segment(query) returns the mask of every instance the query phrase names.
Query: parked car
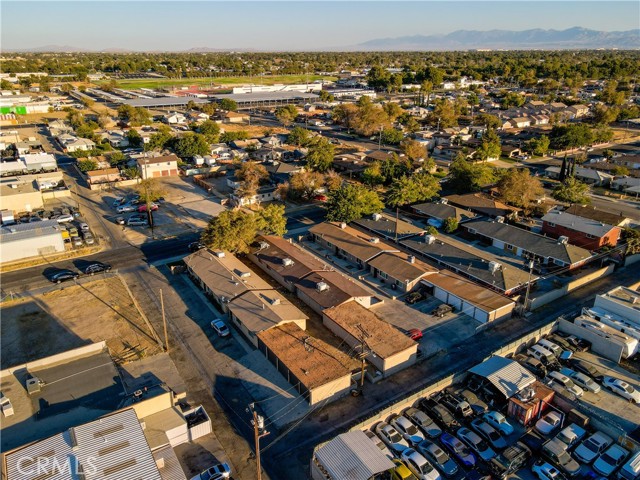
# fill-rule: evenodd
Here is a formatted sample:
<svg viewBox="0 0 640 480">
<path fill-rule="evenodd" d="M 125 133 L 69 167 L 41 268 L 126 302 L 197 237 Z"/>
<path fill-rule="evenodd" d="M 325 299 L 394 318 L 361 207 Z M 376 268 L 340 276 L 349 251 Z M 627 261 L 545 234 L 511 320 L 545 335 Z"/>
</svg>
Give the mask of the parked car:
<svg viewBox="0 0 640 480">
<path fill-rule="evenodd" d="M 428 440 L 425 440 L 416 447 L 419 452 L 426 458 L 443 474 L 448 477 L 455 475 L 458 471 L 458 466 L 440 446 L 433 442 Z"/>
<path fill-rule="evenodd" d="M 409 419 L 423 431 L 429 438 L 438 438 L 442 432 L 441 428 L 424 412 L 416 408 L 410 407 L 403 412 L 403 415 Z"/>
<path fill-rule="evenodd" d="M 547 462 L 542 460 L 537 460 L 531 468 L 532 473 L 540 480 L 566 480 L 566 477 L 554 466 Z"/>
<path fill-rule="evenodd" d="M 193 242 L 188 245 L 189 251 L 191 252 L 195 252 L 205 248 L 205 245 L 198 241 L 197 242 Z"/>
<path fill-rule="evenodd" d="M 440 394 L 436 394 L 435 398 L 437 402 L 443 405 L 459 419 L 471 418 L 474 414 L 473 410 L 467 401 L 451 393 L 445 392 L 441 392 Z"/>
<path fill-rule="evenodd" d="M 191 478 L 191 480 L 217 480 L 226 479 L 230 478 L 231 473 L 231 469 L 228 464 L 224 463 L 215 465 L 205 470 L 199 474 Z"/>
<path fill-rule="evenodd" d="M 579 443 L 585 437 L 587 433 L 585 429 L 574 423 L 571 424 L 563 429 L 556 435 L 555 439 L 560 440 L 568 446 L 568 449 L 571 449 Z"/>
<path fill-rule="evenodd" d="M 613 440 L 608 436 L 600 432 L 596 432 L 589 437 L 578 446 L 572 454 L 580 461 L 589 465 L 593 461 L 613 443 Z"/>
<path fill-rule="evenodd" d="M 458 396 L 466 401 L 470 406 L 474 414 L 479 415 L 486 413 L 489 410 L 488 406 L 484 401 L 480 400 L 476 394 L 467 389 L 463 389 L 457 393 Z"/>
<path fill-rule="evenodd" d="M 432 418 L 444 428 L 454 428 L 460 425 L 458 422 L 447 408 L 441 405 L 431 398 L 427 398 L 420 401 L 420 408 L 429 413 Z"/>
<path fill-rule="evenodd" d="M 567 376 L 560 373 L 561 372 L 551 371 L 545 379 L 545 383 L 550 384 L 556 383 L 556 385 L 566 389 L 577 397 L 581 397 L 585 392 L 578 386 Z"/>
<path fill-rule="evenodd" d="M 603 453 L 600 456 L 593 464 L 593 469 L 598 473 L 606 477 L 608 477 L 614 473 L 617 469 L 623 465 L 629 455 L 629 451 L 616 444 L 613 444 Z"/>
<path fill-rule="evenodd" d="M 375 426 L 375 432 L 395 455 L 400 455 L 405 450 L 409 448 L 409 444 L 397 430 L 391 425 L 385 422 L 381 422 Z"/>
<path fill-rule="evenodd" d="M 221 337 L 225 337 L 230 335 L 230 332 L 228 327 L 225 323 L 225 322 L 220 319 L 214 319 L 211 323 L 212 328 L 213 328 L 220 338 Z"/>
<path fill-rule="evenodd" d="M 537 454 L 542 450 L 542 447 L 546 440 L 532 429 L 523 434 L 520 438 L 519 441 L 523 443 L 533 452 Z"/>
<path fill-rule="evenodd" d="M 63 214 L 58 216 L 57 215 L 56 219 L 58 223 L 65 223 L 70 222 L 74 220 L 74 216 L 70 214 Z"/>
<path fill-rule="evenodd" d="M 142 204 L 138 206 L 137 211 L 141 213 L 146 212 L 147 212 L 147 206 L 146 204 Z M 151 203 L 150 206 L 151 211 L 155 211 L 159 208 L 158 204 L 154 203 Z"/>
<path fill-rule="evenodd" d="M 92 233 L 89 231 L 81 231 L 84 242 L 88 245 L 91 245 L 95 243 L 95 240 Z"/>
<path fill-rule="evenodd" d="M 126 222 L 124 217 L 119 216 L 115 218 L 115 223 L 119 225 L 125 225 Z"/>
<path fill-rule="evenodd" d="M 503 434 L 507 436 L 512 434 L 514 430 L 513 426 L 512 426 L 500 412 L 495 411 L 491 411 L 484 414 L 483 419 L 488 423 L 499 431 Z"/>
<path fill-rule="evenodd" d="M 416 445 L 424 440 L 424 435 L 420 431 L 417 426 L 412 423 L 409 419 L 401 415 L 392 415 L 389 420 L 389 423 L 394 426 L 399 433 L 412 445 Z"/>
<path fill-rule="evenodd" d="M 76 247 L 82 247 L 83 243 L 83 241 L 81 237 L 79 236 L 72 236 L 71 239 L 72 244 Z"/>
<path fill-rule="evenodd" d="M 561 414 L 554 410 L 548 412 L 537 421 L 535 425 L 535 429 L 540 433 L 544 435 L 549 435 L 561 426 L 563 418 Z"/>
<path fill-rule="evenodd" d="M 499 450 L 507 447 L 507 443 L 505 439 L 501 436 L 499 432 L 481 418 L 477 418 L 471 421 L 471 427 L 485 440 L 495 449 Z"/>
<path fill-rule="evenodd" d="M 93 275 L 97 273 L 108 272 L 112 269 L 111 265 L 100 262 L 94 262 L 84 268 L 84 273 L 89 275 Z"/>
<path fill-rule="evenodd" d="M 488 443 L 484 440 L 476 433 L 465 427 L 460 427 L 456 433 L 457 437 L 470 447 L 481 459 L 488 461 L 496 455 L 495 451 L 490 447 Z"/>
<path fill-rule="evenodd" d="M 584 352 L 590 350 L 591 346 L 591 342 L 580 338 L 574 335 L 567 335 L 563 337 L 568 343 L 574 347 L 577 352 Z M 556 332 L 562 336 L 562 332 Z"/>
<path fill-rule="evenodd" d="M 560 373 L 567 376 L 576 384 L 583 389 L 584 389 L 593 393 L 599 393 L 601 390 L 601 388 L 592 378 L 585 374 L 580 372 L 577 372 L 567 368 L 561 368 Z"/>
<path fill-rule="evenodd" d="M 410 448 L 403 451 L 401 455 L 402 459 L 415 476 L 416 475 L 420 480 L 440 480 L 440 474 L 427 459 L 414 449 Z"/>
<path fill-rule="evenodd" d="M 636 404 L 640 403 L 640 392 L 623 380 L 608 376 L 604 376 L 602 380 L 602 384 L 604 388 Z"/>
<path fill-rule="evenodd" d="M 431 312 L 431 315 L 440 318 L 444 317 L 447 313 L 453 312 L 454 308 L 452 306 L 445 304 L 441 304 Z"/>
<path fill-rule="evenodd" d="M 125 198 L 121 196 L 115 198 L 112 204 L 113 207 L 116 208 L 123 204 L 125 202 Z"/>
<path fill-rule="evenodd" d="M 521 354 L 517 354 L 512 358 L 519 363 L 528 370 L 540 378 L 544 378 L 548 372 L 547 368 L 543 365 L 541 361 L 529 356 Z"/>
<path fill-rule="evenodd" d="M 143 219 L 138 217 L 130 217 L 127 221 L 127 225 L 130 226 L 144 226 L 148 225 L 148 223 L 147 219 Z"/>
<path fill-rule="evenodd" d="M 53 283 L 61 284 L 61 282 L 78 279 L 79 278 L 79 274 L 71 270 L 67 269 L 61 269 L 49 274 L 48 279 Z"/>
<path fill-rule="evenodd" d="M 477 460 L 475 456 L 465 444 L 459 439 L 445 431 L 440 438 L 440 441 L 445 448 L 449 450 L 456 459 L 465 467 L 472 468 L 477 464 Z"/>
<path fill-rule="evenodd" d="M 616 476 L 618 480 L 636 480 L 640 479 L 640 452 L 637 452 L 621 467 Z"/>
<path fill-rule="evenodd" d="M 116 211 L 118 212 L 116 213 L 124 213 L 136 211 L 138 209 L 134 206 L 129 204 L 125 204 L 117 207 Z"/>
<path fill-rule="evenodd" d="M 78 230 L 75 226 L 69 225 L 67 225 L 66 228 L 70 235 L 71 236 L 79 236 L 79 234 Z"/>
<path fill-rule="evenodd" d="M 542 456 L 566 474 L 573 477 L 579 473 L 581 469 L 580 464 L 574 460 L 568 452 L 568 446 L 559 440 L 553 439 L 547 441 L 543 446 L 541 452 Z"/>
<path fill-rule="evenodd" d="M 84 232 L 90 231 L 90 229 L 87 223 L 82 222 L 82 223 L 79 224 L 80 230 Z"/>
<path fill-rule="evenodd" d="M 415 329 L 410 329 L 407 333 L 407 334 L 411 339 L 416 341 L 421 339 L 422 337 L 423 339 L 423 332 L 419 329 L 417 328 L 413 328 Z"/>
<path fill-rule="evenodd" d="M 373 431 L 367 430 L 365 433 L 369 439 L 373 441 L 375 445 L 379 448 L 381 452 L 391 460 L 394 458 L 392 453 L 382 441 Z"/>
<path fill-rule="evenodd" d="M 574 359 L 569 360 L 568 364 L 572 370 L 578 372 L 583 373 L 591 377 L 596 380 L 601 381 L 604 376 L 597 368 L 586 361 L 574 358 Z"/>
<path fill-rule="evenodd" d="M 550 334 L 547 338 L 551 341 L 558 345 L 565 350 L 573 351 L 574 352 L 576 351 L 576 347 L 570 343 L 564 338 L 560 336 L 555 334 Z"/>
<path fill-rule="evenodd" d="M 391 472 L 391 480 L 417 480 L 417 478 L 409 469 L 403 461 L 397 458 L 392 459 L 392 461 L 395 465 L 394 469 Z"/>
<path fill-rule="evenodd" d="M 493 475 L 498 478 L 505 479 L 510 475 L 514 473 L 527 464 L 532 455 L 531 450 L 524 444 L 518 441 L 517 443 L 507 448 L 500 454 L 490 460 L 489 467 Z"/>
</svg>

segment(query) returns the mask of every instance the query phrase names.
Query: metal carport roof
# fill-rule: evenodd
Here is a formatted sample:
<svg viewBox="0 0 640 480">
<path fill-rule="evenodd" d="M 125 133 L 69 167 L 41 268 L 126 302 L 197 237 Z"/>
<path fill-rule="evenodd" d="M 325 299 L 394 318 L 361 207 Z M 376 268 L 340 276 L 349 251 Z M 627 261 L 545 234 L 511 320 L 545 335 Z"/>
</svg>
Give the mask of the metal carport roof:
<svg viewBox="0 0 640 480">
<path fill-rule="evenodd" d="M 511 397 L 536 381 L 536 377 L 518 363 L 512 360 L 498 356 L 494 356 L 472 368 L 468 372 L 478 375 L 487 379 L 507 398 Z"/>
</svg>

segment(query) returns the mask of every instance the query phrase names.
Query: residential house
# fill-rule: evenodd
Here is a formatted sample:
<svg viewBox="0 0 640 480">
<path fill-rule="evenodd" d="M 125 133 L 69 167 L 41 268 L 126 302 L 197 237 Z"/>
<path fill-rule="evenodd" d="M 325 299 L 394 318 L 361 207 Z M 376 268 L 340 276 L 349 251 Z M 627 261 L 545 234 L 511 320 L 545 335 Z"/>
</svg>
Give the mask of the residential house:
<svg viewBox="0 0 640 480">
<path fill-rule="evenodd" d="M 212 157 L 221 160 L 229 160 L 233 158 L 232 152 L 230 148 L 226 144 L 222 143 L 212 144 L 210 152 Z"/>
<path fill-rule="evenodd" d="M 621 214 L 618 214 L 607 211 L 601 210 L 591 206 L 585 206 L 574 204 L 567 208 L 564 212 L 568 213 L 611 225 L 620 227 L 624 227 L 630 224 L 631 220 Z"/>
<path fill-rule="evenodd" d="M 187 119 L 186 116 L 180 113 L 174 112 L 175 113 L 171 113 L 164 115 L 163 114 L 162 121 L 165 123 L 172 125 L 182 125 L 187 123 Z"/>
<path fill-rule="evenodd" d="M 570 270 L 584 265 L 592 259 L 591 253 L 586 249 L 570 244 L 564 239 L 557 240 L 497 221 L 477 220 L 462 225 L 472 237 L 479 238 L 489 245 L 516 256 L 532 259 L 549 268 L 555 269 L 562 267 Z"/>
<path fill-rule="evenodd" d="M 441 200 L 447 204 L 474 212 L 480 215 L 485 215 L 492 218 L 501 217 L 506 217 L 521 212 L 521 209 L 507 205 L 486 195 L 479 193 L 471 193 L 459 195 L 449 195 Z"/>
<path fill-rule="evenodd" d="M 272 201 L 276 199 L 276 185 L 265 185 L 258 188 L 257 193 L 251 197 L 239 195 L 237 190 L 230 194 L 231 203 L 235 206 L 244 206 Z"/>
<path fill-rule="evenodd" d="M 528 117 L 515 117 L 507 120 L 503 126 L 503 128 L 523 128 L 531 126 L 531 119 Z"/>
<path fill-rule="evenodd" d="M 502 145 L 501 148 L 501 154 L 509 158 L 514 158 L 522 154 L 522 152 L 520 148 L 516 146 L 510 145 Z"/>
<path fill-rule="evenodd" d="M 454 218 L 460 223 L 475 219 L 478 215 L 466 209 L 460 208 L 453 205 L 449 205 L 446 199 L 443 199 L 439 202 L 418 204 L 411 207 L 415 213 L 428 217 L 427 223 L 437 228 L 441 227 L 446 219 L 450 218 Z"/>
<path fill-rule="evenodd" d="M 549 124 L 550 120 L 549 116 L 544 114 L 536 114 L 538 115 L 533 115 L 530 117 L 531 123 L 531 125 L 545 125 Z"/>
<path fill-rule="evenodd" d="M 274 183 L 282 183 L 289 180 L 291 175 L 295 173 L 302 172 L 305 168 L 299 164 L 281 162 L 276 160 L 264 162 L 264 166 Z"/>
<path fill-rule="evenodd" d="M 257 150 L 261 145 L 258 139 L 249 139 L 247 140 L 235 140 L 229 143 L 232 148 L 240 150 L 250 150 L 252 149 Z"/>
<path fill-rule="evenodd" d="M 640 155 L 624 155 L 619 157 L 612 159 L 612 162 L 617 165 L 623 166 L 631 170 L 635 170 L 640 169 Z"/>
<path fill-rule="evenodd" d="M 271 147 L 280 147 L 283 143 L 282 139 L 278 136 L 274 135 L 269 135 L 271 136 L 267 136 L 260 139 L 259 140 L 263 145 Z"/>
<path fill-rule="evenodd" d="M 575 172 L 575 178 L 584 183 L 595 186 L 609 186 L 615 177 L 614 176 L 600 171 L 578 166 L 577 165 Z M 546 176 L 553 179 L 559 179 L 561 168 L 552 166 L 545 169 Z"/>
<path fill-rule="evenodd" d="M 370 162 L 365 160 L 361 155 L 356 153 L 352 154 L 344 154 L 334 157 L 333 163 L 333 167 L 336 171 L 341 172 L 352 177 L 361 175 L 364 170 L 370 165 Z"/>
<path fill-rule="evenodd" d="M 614 179 L 611 183 L 611 188 L 621 191 L 626 191 L 629 189 L 634 189 L 634 191 L 629 193 L 636 195 L 635 190 L 640 187 L 640 178 L 630 177 L 622 177 Z"/>
<path fill-rule="evenodd" d="M 68 136 L 63 136 L 58 139 L 65 138 L 65 140 L 62 144 L 64 150 L 68 153 L 72 153 L 80 151 L 89 151 L 95 149 L 95 144 L 92 140 L 84 138 L 80 138 Z"/>
<path fill-rule="evenodd" d="M 248 114 L 239 112 L 233 112 L 229 111 L 224 114 L 222 119 L 224 123 L 232 124 L 243 123 L 250 123 L 250 117 Z"/>
<path fill-rule="evenodd" d="M 364 160 L 367 162 L 376 162 L 374 161 L 382 162 L 393 159 L 395 153 L 391 152 L 387 152 L 380 150 L 373 150 L 367 152 Z"/>
<path fill-rule="evenodd" d="M 424 234 L 425 230 L 408 222 L 391 216 L 384 213 L 376 213 L 371 216 L 352 221 L 351 225 L 367 231 L 377 236 L 393 241 Z"/>
<path fill-rule="evenodd" d="M 137 160 L 137 165 L 143 179 L 170 176 L 175 176 L 179 175 L 178 164 L 180 160 L 175 154 L 171 154 L 167 155 L 154 157 L 139 157 Z"/>
<path fill-rule="evenodd" d="M 406 293 L 410 291 L 417 285 L 420 280 L 437 271 L 436 269 L 416 259 L 414 255 L 397 252 L 383 252 L 372 259 L 368 261 L 370 272 L 373 277 L 382 283 L 388 285 L 392 290 L 396 290 L 402 293 Z"/>
<path fill-rule="evenodd" d="M 543 226 L 542 233 L 553 238 L 566 237 L 571 244 L 583 247 L 593 251 L 605 246 L 615 247 L 620 239 L 621 228 L 591 218 L 587 218 L 558 209 L 553 209 L 542 217 Z"/>
<path fill-rule="evenodd" d="M 352 387 L 352 373 L 358 372 L 360 364 L 357 360 L 331 345 L 317 338 L 312 337 L 295 323 L 288 322 L 257 333 L 257 347 L 295 389 L 312 406 L 322 403 L 323 407 L 327 403 L 348 394 Z"/>
<path fill-rule="evenodd" d="M 18 155 L 23 155 L 31 153 L 45 152 L 43 148 L 42 143 L 36 140 L 28 140 L 26 141 L 19 141 L 14 144 Z"/>
<path fill-rule="evenodd" d="M 102 139 L 107 139 L 110 145 L 115 148 L 124 148 L 129 146 L 129 141 L 127 132 L 120 130 L 110 130 L 112 131 L 107 131 L 101 134 Z"/>
<path fill-rule="evenodd" d="M 589 107 L 585 105 L 581 104 L 576 104 L 578 105 L 573 105 L 566 108 L 566 111 L 571 113 L 572 114 L 572 118 L 581 118 L 586 116 L 589 112 Z"/>
<path fill-rule="evenodd" d="M 382 320 L 370 310 L 357 303 L 352 301 L 323 311 L 322 317 L 324 325 L 353 349 L 358 349 L 362 344 L 363 335 L 366 340 L 365 360 L 386 377 L 415 363 L 417 358 L 417 350 L 418 344 L 395 327 Z"/>
<path fill-rule="evenodd" d="M 549 106 L 552 111 L 556 112 L 563 111 L 567 109 L 567 105 L 561 102 L 551 102 Z"/>
<path fill-rule="evenodd" d="M 104 169 L 89 171 L 86 174 L 88 179 L 88 183 L 93 185 L 96 184 L 115 182 L 121 180 L 120 171 L 116 168 L 108 168 Z"/>
</svg>

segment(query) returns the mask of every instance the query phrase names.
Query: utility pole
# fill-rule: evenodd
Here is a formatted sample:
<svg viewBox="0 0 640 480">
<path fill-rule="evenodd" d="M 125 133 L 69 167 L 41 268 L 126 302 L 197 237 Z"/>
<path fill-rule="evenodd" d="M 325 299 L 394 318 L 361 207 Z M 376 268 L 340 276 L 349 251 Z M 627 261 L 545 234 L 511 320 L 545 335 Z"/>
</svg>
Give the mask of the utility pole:
<svg viewBox="0 0 640 480">
<path fill-rule="evenodd" d="M 164 329 L 165 343 L 165 350 L 168 354 L 169 350 L 169 346 L 167 329 L 167 325 L 164 306 L 163 298 L 162 289 L 159 290 L 160 297 L 162 316 Z"/>
<path fill-rule="evenodd" d="M 253 418 L 251 422 L 254 428 L 254 434 L 255 450 L 256 460 L 257 474 L 256 479 L 261 480 L 261 472 L 260 449 L 260 438 L 267 436 L 270 432 L 266 431 L 264 428 L 264 417 L 258 414 L 255 408 L 255 403 L 250 403 L 246 411 L 252 413 Z"/>
<path fill-rule="evenodd" d="M 381 150 L 381 139 L 383 128 L 384 127 L 380 126 L 379 141 L 379 150 Z"/>
<path fill-rule="evenodd" d="M 524 301 L 522 317 L 526 313 L 528 300 L 531 286 L 531 281 L 532 273 L 534 266 L 534 259 L 529 260 L 529 271 L 527 287 Z"/>
<path fill-rule="evenodd" d="M 360 331 L 359 341 L 360 339 L 360 351 L 358 354 L 358 356 L 361 361 L 361 372 L 360 387 L 360 391 L 362 391 L 364 385 L 365 373 L 365 360 L 367 356 L 371 351 L 366 343 L 366 339 L 370 337 L 370 334 L 359 324 L 355 325 Z"/>
</svg>

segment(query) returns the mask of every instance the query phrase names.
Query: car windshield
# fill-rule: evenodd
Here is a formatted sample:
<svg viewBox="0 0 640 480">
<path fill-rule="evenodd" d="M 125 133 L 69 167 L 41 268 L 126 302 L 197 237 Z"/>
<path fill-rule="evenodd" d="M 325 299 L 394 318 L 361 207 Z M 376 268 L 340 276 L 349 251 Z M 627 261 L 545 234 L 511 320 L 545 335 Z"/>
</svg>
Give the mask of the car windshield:
<svg viewBox="0 0 640 480">
<path fill-rule="evenodd" d="M 419 433 L 417 428 L 412 424 L 406 428 L 406 432 L 410 435 L 415 435 Z"/>
<path fill-rule="evenodd" d="M 634 391 L 633 387 L 627 384 L 623 384 L 623 387 L 627 393 L 633 393 Z"/>
<path fill-rule="evenodd" d="M 567 388 L 571 388 L 575 387 L 575 385 L 573 381 L 571 379 L 567 378 L 565 382 L 565 384 Z"/>
<path fill-rule="evenodd" d="M 561 465 L 566 465 L 572 461 L 572 459 L 570 455 L 565 451 L 564 451 L 557 455 L 558 461 Z"/>
<path fill-rule="evenodd" d="M 596 453 L 599 451 L 599 444 L 592 439 L 588 439 L 584 444 L 585 448 L 591 452 Z"/>
<path fill-rule="evenodd" d="M 501 413 L 497 412 L 493 415 L 494 420 L 498 423 L 502 423 L 506 422 L 506 420 L 504 416 Z"/>
<path fill-rule="evenodd" d="M 448 461 L 448 457 L 447 456 L 442 449 L 438 448 L 432 451 L 432 453 L 436 459 L 439 464 L 443 464 Z"/>
<path fill-rule="evenodd" d="M 572 443 L 572 439 L 563 431 L 561 431 L 557 436 L 558 439 L 565 443 L 569 445 Z"/>
<path fill-rule="evenodd" d="M 389 431 L 389 437 L 393 443 L 398 443 L 402 441 L 402 437 L 399 433 L 395 431 L 391 431 L 390 433 Z"/>
<path fill-rule="evenodd" d="M 496 441 L 500 439 L 500 435 L 494 430 L 493 431 L 489 431 L 488 434 L 489 438 L 493 441 Z"/>
<path fill-rule="evenodd" d="M 616 465 L 616 460 L 607 453 L 604 453 L 601 457 L 601 458 L 606 464 L 611 465 Z"/>
<path fill-rule="evenodd" d="M 455 441 L 457 442 L 453 442 L 453 447 L 455 452 L 460 455 L 465 456 L 469 454 L 468 450 L 465 445 L 461 442 Z"/>
<path fill-rule="evenodd" d="M 477 449 L 481 452 L 486 451 L 489 447 L 487 443 L 485 441 L 481 440 L 479 442 L 475 443 Z"/>
<path fill-rule="evenodd" d="M 422 466 L 421 471 L 422 474 L 427 474 L 431 473 L 434 469 L 434 468 L 429 462 L 425 462 Z"/>
<path fill-rule="evenodd" d="M 434 423 L 432 419 L 429 417 L 425 416 L 420 418 L 421 422 L 425 427 L 428 426 L 432 426 Z"/>
</svg>

